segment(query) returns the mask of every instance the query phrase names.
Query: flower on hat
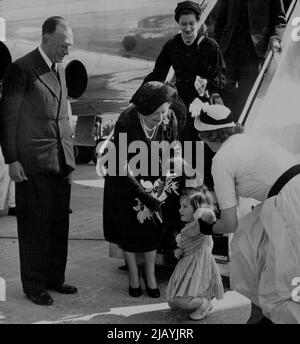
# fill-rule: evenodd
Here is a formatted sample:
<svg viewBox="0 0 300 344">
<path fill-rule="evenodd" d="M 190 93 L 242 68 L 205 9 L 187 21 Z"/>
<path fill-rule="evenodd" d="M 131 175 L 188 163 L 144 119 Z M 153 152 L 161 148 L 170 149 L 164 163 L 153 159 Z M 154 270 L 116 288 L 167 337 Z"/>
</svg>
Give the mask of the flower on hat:
<svg viewBox="0 0 300 344">
<path fill-rule="evenodd" d="M 191 115 L 194 119 L 194 127 L 199 131 L 206 131 L 215 130 L 228 127 L 233 127 L 235 126 L 230 109 L 223 105 L 219 104 L 214 104 L 210 105 L 209 103 L 203 103 L 200 99 L 196 98 L 190 105 L 190 109 Z"/>
<path fill-rule="evenodd" d="M 206 102 L 205 103 L 200 100 L 199 98 L 195 98 L 193 102 L 190 105 L 189 110 L 191 113 L 191 117 L 194 118 L 198 117 L 200 115 L 201 111 L 207 112 L 209 108 L 210 104 Z"/>
</svg>

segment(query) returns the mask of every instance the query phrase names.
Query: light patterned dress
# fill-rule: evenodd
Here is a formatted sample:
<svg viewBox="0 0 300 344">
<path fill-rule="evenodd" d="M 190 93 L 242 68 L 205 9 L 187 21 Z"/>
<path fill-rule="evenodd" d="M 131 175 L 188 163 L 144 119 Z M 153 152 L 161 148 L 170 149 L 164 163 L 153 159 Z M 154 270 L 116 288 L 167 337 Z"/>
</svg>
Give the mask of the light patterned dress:
<svg viewBox="0 0 300 344">
<path fill-rule="evenodd" d="M 213 241 L 211 237 L 200 233 L 195 234 L 191 236 L 186 234 L 185 227 L 177 237 L 176 239 L 179 249 L 181 246 L 188 247 L 188 249 L 182 250 L 182 256 L 176 266 L 167 286 L 166 292 L 168 301 L 173 301 L 175 297 L 203 297 L 209 300 L 214 297 L 218 299 L 222 299 L 224 293 L 222 281 L 216 263 L 212 254 Z"/>
</svg>

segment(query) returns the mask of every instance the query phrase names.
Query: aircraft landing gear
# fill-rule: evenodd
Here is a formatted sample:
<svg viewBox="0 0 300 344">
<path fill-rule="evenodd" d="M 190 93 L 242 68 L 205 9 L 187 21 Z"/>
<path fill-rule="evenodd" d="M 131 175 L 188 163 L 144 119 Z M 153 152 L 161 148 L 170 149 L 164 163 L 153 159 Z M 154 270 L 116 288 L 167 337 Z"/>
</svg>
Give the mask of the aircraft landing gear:
<svg viewBox="0 0 300 344">
<path fill-rule="evenodd" d="M 96 161 L 95 156 L 95 149 L 94 147 L 86 146 L 79 146 L 75 145 L 74 148 L 74 152 L 75 160 L 76 164 L 82 164 L 89 163 L 92 159 L 94 163 Z"/>
</svg>

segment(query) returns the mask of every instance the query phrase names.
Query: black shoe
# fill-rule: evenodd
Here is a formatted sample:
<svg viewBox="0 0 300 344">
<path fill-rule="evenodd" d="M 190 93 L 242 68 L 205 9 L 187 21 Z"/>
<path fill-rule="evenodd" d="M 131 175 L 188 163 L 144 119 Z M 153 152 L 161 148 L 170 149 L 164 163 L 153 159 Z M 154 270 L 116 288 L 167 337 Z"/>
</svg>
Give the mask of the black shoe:
<svg viewBox="0 0 300 344">
<path fill-rule="evenodd" d="M 66 294 L 74 294 L 78 292 L 78 289 L 75 287 L 71 285 L 65 284 L 60 284 L 56 285 L 52 285 L 47 289 L 53 290 L 59 293 Z"/>
<path fill-rule="evenodd" d="M 153 289 L 148 287 L 145 275 L 143 274 L 142 273 L 142 277 L 144 281 L 146 289 L 146 291 L 148 295 L 149 296 L 153 298 L 159 298 L 160 296 L 160 291 L 158 287 Z"/>
<path fill-rule="evenodd" d="M 131 288 L 133 287 L 129 286 L 129 295 L 133 297 L 138 297 L 142 295 L 142 291 L 141 287 L 135 288 Z"/>
<path fill-rule="evenodd" d="M 38 305 L 47 306 L 49 306 L 53 304 L 53 300 L 51 296 L 46 292 L 40 292 L 42 293 L 34 294 L 26 294 L 27 297 L 34 303 Z"/>
<path fill-rule="evenodd" d="M 149 296 L 153 298 L 159 298 L 160 296 L 160 291 L 158 287 L 154 289 L 148 288 L 150 287 L 146 286 L 146 291 L 148 295 Z"/>
<path fill-rule="evenodd" d="M 9 207 L 8 212 L 8 216 L 16 216 L 16 207 Z"/>
</svg>

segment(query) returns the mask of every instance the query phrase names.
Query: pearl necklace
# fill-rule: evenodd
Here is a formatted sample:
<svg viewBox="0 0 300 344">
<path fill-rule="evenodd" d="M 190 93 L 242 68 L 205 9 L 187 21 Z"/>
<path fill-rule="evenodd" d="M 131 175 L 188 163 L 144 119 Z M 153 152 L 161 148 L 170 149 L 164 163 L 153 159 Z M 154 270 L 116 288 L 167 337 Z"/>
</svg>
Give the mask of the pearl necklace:
<svg viewBox="0 0 300 344">
<path fill-rule="evenodd" d="M 140 117 L 140 121 L 141 123 L 146 136 L 149 140 L 153 140 L 151 139 L 153 138 L 156 131 L 157 126 L 155 125 L 152 129 L 148 128 L 146 124 L 145 123 L 145 122 L 141 115 Z M 149 132 L 150 134 L 147 133 Z"/>
</svg>

